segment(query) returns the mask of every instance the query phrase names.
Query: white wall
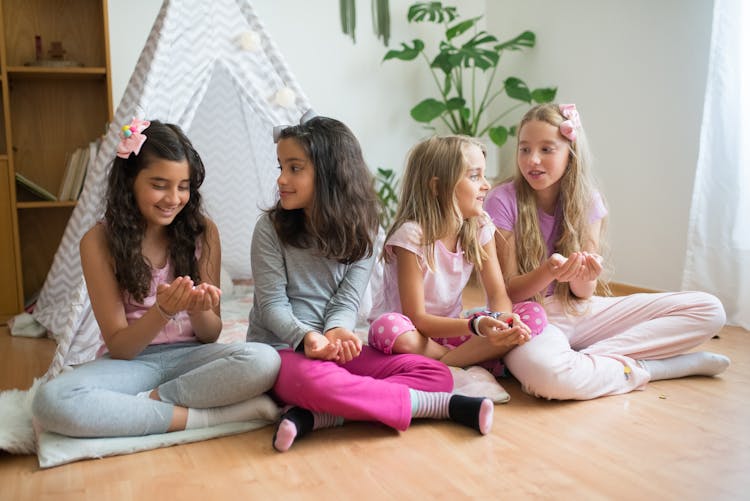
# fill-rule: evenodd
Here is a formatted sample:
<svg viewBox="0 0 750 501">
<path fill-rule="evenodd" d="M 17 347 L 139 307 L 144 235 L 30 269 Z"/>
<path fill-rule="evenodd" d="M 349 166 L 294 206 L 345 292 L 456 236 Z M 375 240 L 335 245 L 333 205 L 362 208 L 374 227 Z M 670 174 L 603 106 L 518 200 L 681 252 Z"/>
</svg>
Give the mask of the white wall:
<svg viewBox="0 0 750 501">
<path fill-rule="evenodd" d="M 659 289 L 679 289 L 684 259 L 687 221 L 696 161 L 713 3 L 708 0 L 572 0 L 564 3 L 541 0 L 456 0 L 463 17 L 481 14 L 486 9 L 487 30 L 504 40 L 528 28 L 537 33 L 537 47 L 525 54 L 505 56 L 501 66 L 504 76 L 516 74 L 532 87 L 558 85 L 558 101 L 577 102 L 598 163 L 595 167 L 611 208 L 610 234 L 617 281 Z M 379 166 L 401 169 L 408 149 L 426 133 L 410 117 L 407 110 L 433 92 L 433 83 L 423 66 L 395 61 L 381 62 L 386 50 L 371 32 L 370 0 L 358 0 L 357 45 L 341 34 L 337 1 L 317 2 L 302 0 L 255 0 L 252 4 L 318 112 L 341 119 L 358 135 L 371 168 Z M 109 11 L 114 103 L 119 101 L 161 4 L 156 0 L 110 0 Z M 416 37 L 431 39 L 424 25 L 406 25 L 405 16 L 410 1 L 392 1 L 392 47 Z M 502 161 L 513 161 L 509 149 L 502 154 Z"/>
<path fill-rule="evenodd" d="M 318 113 L 340 119 L 352 129 L 362 144 L 366 160 L 373 170 L 378 166 L 401 170 L 409 148 L 427 133 L 409 116 L 409 109 L 433 91 L 433 82 L 427 78 L 426 66 L 396 61 L 381 62 L 387 50 L 373 34 L 369 0 L 357 0 L 357 43 L 353 44 L 340 28 L 338 1 L 279 0 L 253 0 L 251 4 L 299 81 L 301 87 Z M 161 4 L 158 0 L 111 0 L 109 4 L 111 53 L 114 102 L 118 104 Z M 391 2 L 392 30 L 391 47 L 398 47 L 401 41 L 411 41 L 413 37 L 430 38 L 431 32 L 425 32 L 423 25 L 409 27 L 406 22 L 407 1 Z M 477 15 L 485 6 L 484 0 L 464 0 L 466 15 Z"/>
<path fill-rule="evenodd" d="M 508 67 L 532 86 L 558 85 L 558 102 L 577 102 L 595 157 L 595 168 L 610 206 L 610 240 L 615 267 L 615 280 L 655 289 L 676 290 L 680 287 L 685 254 L 688 218 L 698 151 L 698 145 L 708 61 L 713 2 L 706 0 L 578 0 L 565 2 L 496 0 L 487 2 L 490 30 L 509 37 L 527 28 L 537 34 L 537 47 L 522 56 L 512 58 Z"/>
</svg>

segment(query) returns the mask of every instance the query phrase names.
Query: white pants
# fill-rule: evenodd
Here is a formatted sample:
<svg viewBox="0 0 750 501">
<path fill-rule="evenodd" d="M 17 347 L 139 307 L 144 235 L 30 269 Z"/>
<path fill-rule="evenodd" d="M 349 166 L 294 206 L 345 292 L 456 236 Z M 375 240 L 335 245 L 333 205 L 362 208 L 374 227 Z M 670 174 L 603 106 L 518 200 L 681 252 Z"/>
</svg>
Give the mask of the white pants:
<svg viewBox="0 0 750 501">
<path fill-rule="evenodd" d="M 660 359 L 685 353 L 709 339 L 723 327 L 726 318 L 722 303 L 712 295 L 701 292 L 676 292 L 672 293 L 637 294 L 618 297 L 593 297 L 585 303 L 588 309 L 580 316 L 566 315 L 561 304 L 551 297 L 545 302 L 549 325 L 543 332 L 527 343 L 512 350 L 503 358 L 507 368 L 520 381 L 525 392 L 542 398 L 566 400 L 570 399 L 583 400 L 609 395 L 620 394 L 644 388 L 650 379 L 649 373 L 638 365 L 635 360 Z"/>
</svg>

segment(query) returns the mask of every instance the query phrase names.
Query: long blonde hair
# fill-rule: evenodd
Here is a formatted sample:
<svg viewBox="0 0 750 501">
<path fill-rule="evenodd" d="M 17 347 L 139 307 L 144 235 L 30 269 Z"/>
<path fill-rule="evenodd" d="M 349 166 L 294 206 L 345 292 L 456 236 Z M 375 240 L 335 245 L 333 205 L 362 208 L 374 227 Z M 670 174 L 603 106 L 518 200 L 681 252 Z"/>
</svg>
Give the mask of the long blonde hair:
<svg viewBox="0 0 750 501">
<path fill-rule="evenodd" d="M 560 235 L 555 244 L 555 251 L 565 256 L 582 250 L 594 237 L 590 233 L 590 212 L 597 190 L 595 181 L 591 172 L 591 155 L 583 128 L 578 127 L 575 141 L 568 141 L 570 150 L 568 165 L 560 181 L 560 189 L 558 202 L 560 214 Z M 538 209 L 534 190 L 522 175 L 520 168 L 517 164 L 514 179 L 518 212 L 515 234 L 515 247 L 519 274 L 525 274 L 539 267 L 547 258 L 547 245 L 543 238 L 538 217 Z M 522 129 L 528 122 L 535 121 L 545 122 L 557 128 L 567 119 L 562 115 L 558 104 L 548 103 L 535 106 L 524 115 L 518 127 L 518 138 Z M 568 282 L 557 282 L 554 289 L 554 296 L 559 299 L 568 313 L 580 313 L 577 302 L 578 298 L 572 293 Z M 604 237 L 606 222 L 606 216 L 602 222 L 599 238 L 598 253 L 604 256 L 606 247 Z M 598 279 L 597 285 L 601 291 L 608 295 L 609 289 L 602 273 Z M 543 293 L 538 293 L 534 299 L 538 301 L 542 301 Z"/>
<path fill-rule="evenodd" d="M 454 135 L 434 136 L 422 141 L 413 147 L 409 154 L 405 171 L 401 180 L 400 200 L 393 224 L 387 235 L 386 242 L 402 224 L 408 221 L 415 221 L 422 229 L 422 245 L 427 246 L 427 266 L 432 269 L 434 262 L 434 247 L 436 241 L 446 236 L 454 228 L 459 228 L 458 239 L 468 261 L 480 269 L 487 255 L 477 239 L 479 224 L 478 216 L 463 220 L 455 195 L 456 186 L 466 171 L 468 165 L 465 156 L 465 149 L 472 145 L 477 146 L 486 158 L 486 147 L 479 141 L 468 136 Z M 388 256 L 384 254 L 384 259 L 388 261 Z"/>
</svg>

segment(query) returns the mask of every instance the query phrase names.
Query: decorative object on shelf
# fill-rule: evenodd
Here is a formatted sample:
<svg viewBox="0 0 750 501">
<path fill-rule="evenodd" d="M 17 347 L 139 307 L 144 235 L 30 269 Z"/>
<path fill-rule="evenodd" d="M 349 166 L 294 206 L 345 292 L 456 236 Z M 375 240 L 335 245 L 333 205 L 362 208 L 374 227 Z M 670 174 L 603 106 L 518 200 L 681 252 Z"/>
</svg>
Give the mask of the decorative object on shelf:
<svg viewBox="0 0 750 501">
<path fill-rule="evenodd" d="M 63 49 L 62 42 L 58 41 L 53 41 L 48 51 L 49 59 L 57 61 L 61 61 L 65 59 L 65 55 L 66 51 Z"/>
<path fill-rule="evenodd" d="M 41 36 L 36 34 L 35 39 L 35 60 L 38 61 L 42 60 L 42 45 Z"/>
<path fill-rule="evenodd" d="M 431 58 L 425 51 L 425 43 L 419 39 L 412 40 L 412 44 L 402 43 L 402 50 L 389 50 L 383 60 L 397 59 L 410 62 L 421 56 L 431 72 L 439 94 L 438 98 L 426 98 L 411 109 L 411 116 L 432 131 L 437 129 L 432 123 L 439 119 L 452 133 L 480 137 L 488 135 L 492 142 L 501 147 L 507 140 L 508 136 L 515 134 L 515 127 L 499 125 L 500 120 L 516 109 L 526 104 L 551 102 L 555 98 L 557 87 L 539 88 L 531 91 L 523 80 L 513 76 L 507 77 L 499 86 L 496 77 L 501 55 L 505 51 L 515 51 L 534 47 L 536 39 L 534 32 L 525 31 L 512 39 L 502 42 L 484 30 L 478 29 L 478 23 L 484 16 L 479 16 L 453 23 L 460 17 L 455 7 L 445 6 L 440 2 L 411 4 L 407 14 L 408 23 L 429 22 L 445 26 L 444 39 L 440 41 L 437 54 Z M 516 102 L 492 118 L 485 118 L 491 106 L 503 93 Z M 488 78 L 479 78 L 477 71 L 484 73 Z"/>
<path fill-rule="evenodd" d="M 36 35 L 34 38 L 35 42 L 35 60 L 23 64 L 26 66 L 59 67 L 80 67 L 85 66 L 81 63 L 76 61 L 64 59 L 67 51 L 63 48 L 63 43 L 60 41 L 55 41 L 51 42 L 47 60 L 42 57 L 42 40 L 40 35 Z"/>
</svg>

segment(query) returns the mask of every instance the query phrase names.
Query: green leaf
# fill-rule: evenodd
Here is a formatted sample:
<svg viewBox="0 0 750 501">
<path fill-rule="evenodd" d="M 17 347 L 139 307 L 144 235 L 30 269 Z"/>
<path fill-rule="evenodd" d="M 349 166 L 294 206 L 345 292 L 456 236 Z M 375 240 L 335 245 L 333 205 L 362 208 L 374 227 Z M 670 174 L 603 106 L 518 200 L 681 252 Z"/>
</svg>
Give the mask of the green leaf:
<svg viewBox="0 0 750 501">
<path fill-rule="evenodd" d="M 451 40 L 456 37 L 464 33 L 476 25 L 476 24 L 481 18 L 481 16 L 460 22 L 457 24 L 447 29 L 445 35 L 447 40 Z"/>
<path fill-rule="evenodd" d="M 557 89 L 555 86 L 550 88 L 539 88 L 534 90 L 531 94 L 532 98 L 535 102 L 540 104 L 554 101 L 556 95 Z"/>
<path fill-rule="evenodd" d="M 518 126 L 514 125 L 510 128 L 509 133 L 509 135 L 515 137 L 517 133 L 517 127 Z"/>
<path fill-rule="evenodd" d="M 524 48 L 530 48 L 535 46 L 535 34 L 530 31 L 525 31 L 514 38 L 500 44 L 495 47 L 496 51 L 505 50 L 520 50 Z"/>
<path fill-rule="evenodd" d="M 510 77 L 505 80 L 505 90 L 508 97 L 526 102 L 531 104 L 532 98 L 531 93 L 525 83 L 521 80 L 515 77 Z"/>
<path fill-rule="evenodd" d="M 401 50 L 389 50 L 384 57 L 383 61 L 396 58 L 405 61 L 410 61 L 418 57 L 423 50 L 425 45 L 423 41 L 418 39 L 413 39 L 413 47 L 409 47 L 405 42 L 400 45 L 404 48 Z"/>
<path fill-rule="evenodd" d="M 458 49 L 445 42 L 441 42 L 440 51 L 436 57 L 432 61 L 430 66 L 433 68 L 437 68 L 441 70 L 446 74 L 446 78 L 449 78 L 452 70 L 460 65 L 460 57 L 458 60 L 452 57 Z"/>
<path fill-rule="evenodd" d="M 466 102 L 465 99 L 459 97 L 455 97 L 450 99 L 446 102 L 446 106 L 447 110 L 456 110 L 461 108 L 465 106 Z"/>
<path fill-rule="evenodd" d="M 499 61 L 499 53 L 492 48 L 486 48 L 491 44 L 497 41 L 495 37 L 482 30 L 465 43 L 459 49 L 447 42 L 441 42 L 440 47 L 440 52 L 431 63 L 431 67 L 440 69 L 447 74 L 457 67 L 476 67 L 483 70 L 496 66 Z"/>
<path fill-rule="evenodd" d="M 412 118 L 418 122 L 428 123 L 443 114 L 446 110 L 446 104 L 433 98 L 428 98 L 416 105 L 411 111 Z"/>
<path fill-rule="evenodd" d="M 408 9 L 407 18 L 408 22 L 418 22 L 427 21 L 437 23 L 443 23 L 446 19 L 451 23 L 457 16 L 456 7 L 443 7 L 441 2 L 434 1 L 426 3 L 415 3 Z"/>
<path fill-rule="evenodd" d="M 509 132 L 507 128 L 503 126 L 500 126 L 489 129 L 489 136 L 493 143 L 500 147 L 504 145 L 508 138 Z"/>
</svg>

